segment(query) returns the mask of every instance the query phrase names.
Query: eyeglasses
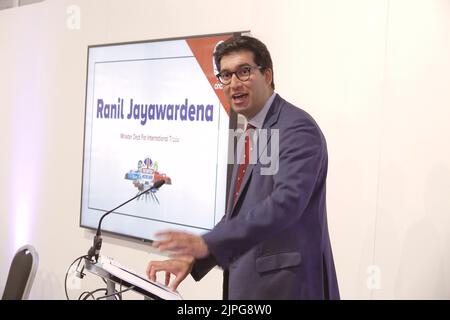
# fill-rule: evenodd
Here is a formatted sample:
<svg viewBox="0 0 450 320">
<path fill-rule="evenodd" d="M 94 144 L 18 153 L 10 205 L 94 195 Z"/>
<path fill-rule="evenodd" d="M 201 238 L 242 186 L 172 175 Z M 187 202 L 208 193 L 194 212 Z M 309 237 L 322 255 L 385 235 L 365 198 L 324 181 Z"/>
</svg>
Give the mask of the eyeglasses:
<svg viewBox="0 0 450 320">
<path fill-rule="evenodd" d="M 227 85 L 231 83 L 232 77 L 234 73 L 238 79 L 243 82 L 248 81 L 250 77 L 252 68 L 253 69 L 261 69 L 264 67 L 258 66 L 241 66 L 237 71 L 233 72 L 225 71 L 218 74 L 217 75 L 218 80 L 224 85 Z"/>
</svg>

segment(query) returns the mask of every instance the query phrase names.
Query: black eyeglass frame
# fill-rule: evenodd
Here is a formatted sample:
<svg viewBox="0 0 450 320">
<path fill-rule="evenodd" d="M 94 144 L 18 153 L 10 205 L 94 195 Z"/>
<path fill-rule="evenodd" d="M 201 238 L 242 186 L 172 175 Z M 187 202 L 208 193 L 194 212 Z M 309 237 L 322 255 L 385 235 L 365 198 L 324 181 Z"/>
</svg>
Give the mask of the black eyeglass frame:
<svg viewBox="0 0 450 320">
<path fill-rule="evenodd" d="M 249 80 L 251 75 L 251 71 L 254 69 L 260 70 L 265 68 L 261 66 L 257 66 L 245 65 L 246 66 L 241 66 L 238 70 L 233 72 L 227 71 L 224 72 L 225 73 L 229 75 L 229 81 L 225 81 L 221 79 L 222 75 L 223 72 L 221 72 L 216 75 L 216 76 L 220 83 L 224 85 L 228 85 L 230 84 L 232 80 L 233 74 L 236 75 L 237 79 L 243 82 L 245 82 Z M 248 71 L 248 75 L 239 75 L 240 72 L 246 72 L 244 71 Z"/>
</svg>

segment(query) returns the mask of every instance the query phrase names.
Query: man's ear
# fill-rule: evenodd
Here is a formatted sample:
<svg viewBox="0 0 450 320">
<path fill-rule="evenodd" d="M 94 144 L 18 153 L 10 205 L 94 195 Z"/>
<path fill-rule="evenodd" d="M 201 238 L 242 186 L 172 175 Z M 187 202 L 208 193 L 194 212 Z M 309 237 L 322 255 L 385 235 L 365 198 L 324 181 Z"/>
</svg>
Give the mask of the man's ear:
<svg viewBox="0 0 450 320">
<path fill-rule="evenodd" d="M 268 68 L 267 67 L 264 71 L 264 75 L 266 83 L 270 86 L 272 82 L 273 78 L 273 73 L 272 69 Z"/>
</svg>

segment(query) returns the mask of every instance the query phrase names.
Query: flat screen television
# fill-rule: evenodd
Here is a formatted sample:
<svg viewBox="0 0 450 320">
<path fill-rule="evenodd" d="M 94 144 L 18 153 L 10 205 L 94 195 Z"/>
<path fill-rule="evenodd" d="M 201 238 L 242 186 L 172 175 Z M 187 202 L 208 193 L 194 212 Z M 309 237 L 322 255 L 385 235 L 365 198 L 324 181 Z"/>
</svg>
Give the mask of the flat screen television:
<svg viewBox="0 0 450 320">
<path fill-rule="evenodd" d="M 144 240 L 153 240 L 155 232 L 168 229 L 188 231 L 197 234 L 201 234 L 213 228 L 224 214 L 229 180 L 229 129 L 235 127 L 237 118 L 225 100 L 221 85 L 215 76 L 217 72 L 213 63 L 213 52 L 217 44 L 235 33 L 88 46 L 84 144 L 80 227 L 96 229 L 100 218 L 104 213 L 151 187 L 154 182 L 162 179 L 166 182 L 161 188 L 147 193 L 111 213 L 102 221 L 102 231 Z"/>
</svg>

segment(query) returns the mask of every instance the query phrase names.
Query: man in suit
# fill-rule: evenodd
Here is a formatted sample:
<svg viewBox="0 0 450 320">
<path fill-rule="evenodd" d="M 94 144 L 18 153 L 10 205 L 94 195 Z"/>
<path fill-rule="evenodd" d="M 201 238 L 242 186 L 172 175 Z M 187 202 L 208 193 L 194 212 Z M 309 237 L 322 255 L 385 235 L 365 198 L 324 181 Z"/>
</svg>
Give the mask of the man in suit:
<svg viewBox="0 0 450 320">
<path fill-rule="evenodd" d="M 244 116 L 252 127 L 267 131 L 270 138 L 273 131 L 278 133 L 278 150 L 274 149 L 268 138 L 265 147 L 269 152 L 278 152 L 278 166 L 271 174 L 263 173 L 264 165 L 258 161 L 242 166 L 237 162 L 234 167 L 226 214 L 220 222 L 209 232 L 201 236 L 183 232 L 168 231 L 160 233 L 161 240 L 153 242 L 155 247 L 172 253 L 172 258 L 165 261 L 151 261 L 147 269 L 148 278 L 155 280 L 157 271 L 166 271 L 166 284 L 169 284 L 171 273 L 176 277 L 170 286 L 175 289 L 190 273 L 197 282 L 217 264 L 224 269 L 224 299 L 339 299 L 339 291 L 327 225 L 326 206 L 327 150 L 325 139 L 319 127 L 310 115 L 286 101 L 274 92 L 273 69 L 270 53 L 262 42 L 252 37 L 241 36 L 230 38 L 217 47 L 214 56 L 223 90 L 234 111 Z"/>
</svg>

